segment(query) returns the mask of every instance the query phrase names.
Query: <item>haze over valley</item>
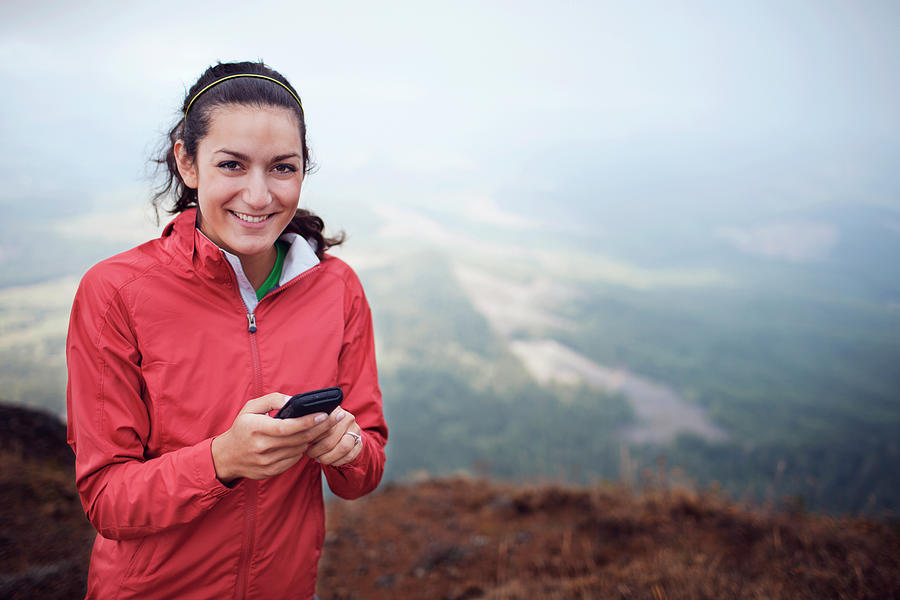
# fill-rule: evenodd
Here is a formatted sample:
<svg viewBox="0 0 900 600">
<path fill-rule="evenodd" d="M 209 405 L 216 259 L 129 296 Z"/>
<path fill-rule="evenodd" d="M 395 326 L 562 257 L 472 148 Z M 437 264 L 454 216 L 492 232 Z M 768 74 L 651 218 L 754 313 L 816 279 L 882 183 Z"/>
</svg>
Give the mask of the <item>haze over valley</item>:
<svg viewBox="0 0 900 600">
<path fill-rule="evenodd" d="M 0 398 L 64 414 L 66 314 L 78 279 L 91 264 L 159 234 L 148 212 L 156 147 L 179 118 L 184 92 L 209 63 L 261 58 L 287 76 L 301 94 L 315 169 L 304 181 L 300 202 L 322 216 L 330 231 L 346 230 L 348 242 L 334 252 L 358 270 L 373 308 L 381 380 L 391 432 L 386 476 L 393 480 L 463 471 L 510 479 L 591 482 L 600 479 L 637 480 L 650 471 L 671 470 L 687 486 L 719 485 L 740 500 L 875 514 L 900 509 L 900 368 L 900 40 L 897 2 L 593 3 L 422 3 L 399 0 L 385 4 L 266 1 L 241 15 L 201 2 L 86 6 L 54 1 L 4 6 L 0 34 L 0 177 Z"/>
<path fill-rule="evenodd" d="M 475 233 L 467 222 L 431 211 L 344 203 L 320 210 L 327 221 L 343 225 L 351 235 L 346 245 L 334 251 L 359 271 L 373 307 L 386 413 L 392 428 L 387 477 L 403 479 L 418 473 L 485 472 L 514 479 L 545 478 L 574 481 L 624 477 L 636 464 L 654 465 L 660 455 L 697 486 L 719 481 L 734 494 L 759 500 L 798 497 L 819 509 L 865 511 L 897 508 L 898 489 L 891 463 L 897 455 L 899 377 L 893 368 L 900 354 L 900 278 L 890 258 L 900 251 L 900 235 L 883 216 L 890 210 L 835 206 L 823 212 L 843 219 L 808 218 L 821 230 L 833 230 L 840 241 L 826 256 L 798 261 L 795 250 L 779 256 L 772 237 L 763 236 L 764 253 L 734 247 L 712 227 L 698 244 L 719 245 L 720 251 L 706 264 L 651 266 L 562 241 L 567 233 L 542 230 L 495 206 Z M 99 254 L 127 247 L 157 231 L 140 211 L 126 209 L 79 216 L 60 223 L 55 244 L 85 244 L 79 268 L 60 278 L 52 269 L 36 283 L 0 288 L 0 383 L 7 401 L 43 407 L 64 415 L 64 340 L 68 309 L 80 272 Z M 876 254 L 863 282 L 853 257 L 866 250 Z M 41 266 L 50 257 L 38 251 L 29 257 Z M 16 281 L 7 262 L 4 277 Z M 870 249 L 852 245 L 863 238 Z"/>
</svg>

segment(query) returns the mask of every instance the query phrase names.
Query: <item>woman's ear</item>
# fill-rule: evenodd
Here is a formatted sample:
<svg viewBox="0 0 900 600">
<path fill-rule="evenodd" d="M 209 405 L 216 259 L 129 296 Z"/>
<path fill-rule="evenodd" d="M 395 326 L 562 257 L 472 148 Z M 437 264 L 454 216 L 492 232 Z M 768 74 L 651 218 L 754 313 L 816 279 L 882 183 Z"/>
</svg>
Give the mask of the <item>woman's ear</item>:
<svg viewBox="0 0 900 600">
<path fill-rule="evenodd" d="M 196 167 L 193 161 L 186 151 L 183 140 L 178 139 L 175 143 L 173 148 L 176 164 L 180 175 L 184 183 L 188 188 L 195 189 L 198 187 Z"/>
</svg>

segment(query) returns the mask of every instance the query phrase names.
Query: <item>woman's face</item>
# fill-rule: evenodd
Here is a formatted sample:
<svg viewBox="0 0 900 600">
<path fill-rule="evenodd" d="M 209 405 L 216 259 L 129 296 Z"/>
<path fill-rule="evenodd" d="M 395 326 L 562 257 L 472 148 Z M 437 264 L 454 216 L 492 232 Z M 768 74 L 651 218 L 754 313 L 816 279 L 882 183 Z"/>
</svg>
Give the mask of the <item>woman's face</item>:
<svg viewBox="0 0 900 600">
<path fill-rule="evenodd" d="M 208 133 L 198 144 L 196 160 L 192 161 L 186 155 L 180 141 L 176 143 L 175 149 L 179 170 L 187 186 L 197 189 L 201 231 L 217 245 L 243 259 L 261 256 L 272 252 L 274 242 L 293 217 L 297 208 L 303 179 L 303 152 L 298 121 L 290 110 L 279 107 L 249 107 L 241 105 L 225 105 L 212 110 Z"/>
</svg>

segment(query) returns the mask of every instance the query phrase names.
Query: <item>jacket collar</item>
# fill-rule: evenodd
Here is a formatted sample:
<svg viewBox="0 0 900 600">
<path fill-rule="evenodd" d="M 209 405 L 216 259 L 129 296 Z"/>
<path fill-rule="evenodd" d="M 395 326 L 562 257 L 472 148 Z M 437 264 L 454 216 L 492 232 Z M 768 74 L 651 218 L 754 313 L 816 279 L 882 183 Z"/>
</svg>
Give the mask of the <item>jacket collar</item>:
<svg viewBox="0 0 900 600">
<path fill-rule="evenodd" d="M 228 275 L 226 268 L 227 263 L 223 259 L 222 251 L 196 228 L 197 210 L 195 206 L 186 210 L 176 216 L 163 230 L 162 237 L 167 238 L 174 244 L 176 253 L 190 266 L 186 267 L 207 278 L 222 282 L 227 281 Z"/>
<path fill-rule="evenodd" d="M 178 253 L 186 259 L 196 272 L 216 281 L 229 281 L 228 264 L 236 275 L 242 298 L 249 311 L 253 312 L 257 303 L 255 292 L 243 271 L 238 257 L 220 248 L 201 232 L 196 224 L 198 210 L 194 207 L 186 210 L 175 217 L 163 230 L 162 237 L 171 239 Z M 280 238 L 291 244 L 283 266 L 282 275 L 279 281 L 280 286 L 310 269 L 314 267 L 320 262 L 315 252 L 314 242 L 310 242 L 295 233 L 283 233 Z"/>
</svg>

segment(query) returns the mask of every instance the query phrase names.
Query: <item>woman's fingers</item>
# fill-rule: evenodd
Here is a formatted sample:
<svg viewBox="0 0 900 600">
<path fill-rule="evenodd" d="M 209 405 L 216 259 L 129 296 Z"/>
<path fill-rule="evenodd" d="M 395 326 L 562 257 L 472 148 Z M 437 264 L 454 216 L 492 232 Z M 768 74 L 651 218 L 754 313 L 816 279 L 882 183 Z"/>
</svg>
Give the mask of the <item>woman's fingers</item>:
<svg viewBox="0 0 900 600">
<path fill-rule="evenodd" d="M 318 462 L 323 465 L 338 466 L 348 463 L 355 459 L 362 450 L 361 432 L 359 442 L 356 437 L 350 434 L 351 430 L 343 434 L 334 448 L 318 457 Z"/>
<path fill-rule="evenodd" d="M 333 425 L 311 441 L 310 447 L 307 453 L 312 459 L 317 459 L 324 454 L 334 449 L 344 434 L 355 421 L 354 416 L 340 407 L 334 410 L 328 421 Z"/>
<path fill-rule="evenodd" d="M 285 471 L 293 466 L 303 458 L 303 453 L 290 452 L 260 467 L 261 478 L 265 478 L 277 475 Z"/>
<path fill-rule="evenodd" d="M 337 411 L 342 409 L 337 409 L 330 415 L 323 413 L 316 413 L 300 417 L 285 419 L 267 419 L 260 423 L 261 432 L 277 438 L 282 438 L 284 444 L 295 445 L 302 443 L 309 443 L 323 436 L 340 420 L 341 416 Z"/>
<path fill-rule="evenodd" d="M 363 446 L 362 437 L 357 441 L 355 437 L 351 436 L 349 430 L 342 438 L 338 446 L 332 451 L 321 456 L 319 459 L 320 464 L 335 466 L 340 466 L 348 463 L 354 460 L 362 450 Z M 343 448 L 349 442 L 350 448 L 345 452 Z M 359 435 L 362 435 L 360 431 Z"/>
<path fill-rule="evenodd" d="M 261 458 L 263 462 L 260 466 L 270 469 L 282 464 L 288 463 L 289 466 L 300 460 L 304 456 L 304 451 L 299 448 L 281 448 L 276 450 L 271 451 Z"/>
<path fill-rule="evenodd" d="M 339 408 L 335 412 L 342 410 L 344 414 L 336 416 L 334 426 L 324 435 L 316 439 L 310 446 L 306 453 L 312 458 L 325 465 L 337 465 L 346 463 L 356 457 L 361 449 L 361 439 L 356 438 L 362 433 L 352 414 Z"/>
</svg>

